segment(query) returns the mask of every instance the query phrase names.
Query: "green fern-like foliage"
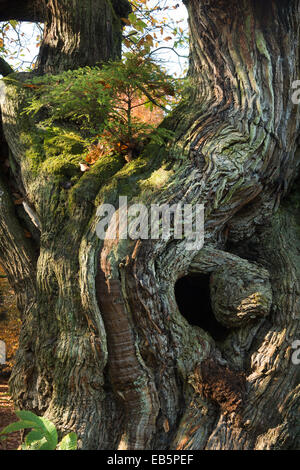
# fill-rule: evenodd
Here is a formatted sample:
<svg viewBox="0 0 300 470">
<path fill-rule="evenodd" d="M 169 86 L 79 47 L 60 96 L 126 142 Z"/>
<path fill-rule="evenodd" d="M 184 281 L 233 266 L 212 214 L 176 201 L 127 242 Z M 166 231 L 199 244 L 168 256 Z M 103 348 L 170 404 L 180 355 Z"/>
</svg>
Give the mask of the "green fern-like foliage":
<svg viewBox="0 0 300 470">
<path fill-rule="evenodd" d="M 111 62 L 101 67 L 87 67 L 65 72 L 59 75 L 49 75 L 41 77 L 37 77 L 22 85 L 29 89 L 30 93 L 27 106 L 24 111 L 27 115 L 38 116 L 39 127 L 48 135 L 47 140 L 52 144 L 54 139 L 57 145 L 52 145 L 56 152 L 61 148 L 81 146 L 86 155 L 97 147 L 99 156 L 115 153 L 138 152 L 147 141 L 151 140 L 155 143 L 163 145 L 166 139 L 170 139 L 172 134 L 161 126 L 145 121 L 137 111 L 140 108 L 152 110 L 161 109 L 163 117 L 170 111 L 180 93 L 180 85 L 177 80 L 170 77 L 156 64 L 140 55 L 128 54 L 123 61 Z"/>
</svg>

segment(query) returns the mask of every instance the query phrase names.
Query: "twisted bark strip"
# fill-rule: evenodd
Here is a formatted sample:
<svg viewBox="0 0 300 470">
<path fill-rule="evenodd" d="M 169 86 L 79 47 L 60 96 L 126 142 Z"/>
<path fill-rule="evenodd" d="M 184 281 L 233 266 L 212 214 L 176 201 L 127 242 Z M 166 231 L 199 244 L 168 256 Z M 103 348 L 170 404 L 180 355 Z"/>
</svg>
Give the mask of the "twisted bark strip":
<svg viewBox="0 0 300 470">
<path fill-rule="evenodd" d="M 125 417 L 125 428 L 120 445 L 122 449 L 132 449 L 139 450 L 151 448 L 150 444 L 155 430 L 155 421 L 159 406 L 157 399 L 157 393 L 153 382 L 153 378 L 145 367 L 136 349 L 134 335 L 123 299 L 121 284 L 119 280 L 105 279 L 104 273 L 99 272 L 97 276 L 97 293 L 106 331 L 108 342 L 108 361 L 110 380 L 115 392 L 123 402 Z"/>
<path fill-rule="evenodd" d="M 299 447 L 297 412 L 299 404 L 299 370 L 291 361 L 291 342 L 299 336 L 299 191 L 297 186 L 291 191 L 298 169 L 299 108 L 291 102 L 291 83 L 299 77 L 299 35 L 300 1 L 188 0 L 191 35 L 191 92 L 165 124 L 175 131 L 175 143 L 162 149 L 149 146 L 138 159 L 126 164 L 116 156 L 103 158 L 84 176 L 74 169 L 74 184 L 68 193 L 64 188 L 64 175 L 47 173 L 44 167 L 52 162 L 45 150 L 37 122 L 25 122 L 20 118 L 28 90 L 16 92 L 13 85 L 9 86 L 3 113 L 5 135 L 21 169 L 24 186 L 41 222 L 41 250 L 36 278 L 38 289 L 35 317 L 39 328 L 33 351 L 37 366 L 30 390 L 37 390 L 31 397 L 17 379 L 24 367 L 21 356 L 12 381 L 15 399 L 23 406 L 44 412 L 63 429 L 74 429 L 79 435 L 82 448 L 172 449 L 286 449 Z M 118 197 L 128 195 L 128 203 L 160 204 L 177 202 L 206 205 L 205 247 L 199 252 L 187 249 L 187 240 L 152 240 L 100 242 L 95 233 L 97 206 L 102 203 L 116 204 Z M 177 280 L 196 273 L 209 276 L 212 313 L 227 329 L 227 337 L 217 340 L 202 327 L 190 324 L 178 310 L 174 290 Z M 198 319 L 206 313 L 198 286 L 193 295 L 199 306 Z M 31 333 L 33 322 L 24 327 Z M 42 164 L 35 166 L 37 154 Z"/>
</svg>

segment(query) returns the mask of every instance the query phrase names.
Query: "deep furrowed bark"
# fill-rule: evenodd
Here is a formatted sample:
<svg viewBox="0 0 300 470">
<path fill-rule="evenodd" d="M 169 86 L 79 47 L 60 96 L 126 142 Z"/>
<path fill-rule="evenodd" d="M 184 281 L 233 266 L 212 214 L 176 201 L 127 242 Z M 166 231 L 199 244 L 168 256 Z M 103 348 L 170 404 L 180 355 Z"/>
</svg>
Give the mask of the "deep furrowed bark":
<svg viewBox="0 0 300 470">
<path fill-rule="evenodd" d="M 64 70 L 93 65 L 120 58 L 122 36 L 121 29 L 121 17 L 126 18 L 130 10 L 127 0 L 122 0 L 117 2 L 109 0 L 51 0 L 47 3 L 45 29 L 38 60 L 38 70 L 42 73 L 58 73 Z"/>
<path fill-rule="evenodd" d="M 79 435 L 82 448 L 169 449 L 285 449 L 299 447 L 299 424 L 297 420 L 299 368 L 291 362 L 291 344 L 299 335 L 299 193 L 297 186 L 289 193 L 298 168 L 297 147 L 300 112 L 291 99 L 291 83 L 299 77 L 299 1 L 282 2 L 270 0 L 263 3 L 249 0 L 213 1 L 189 0 L 188 4 L 191 30 L 191 93 L 166 124 L 176 132 L 176 142 L 164 149 L 149 147 L 139 159 L 127 163 L 116 157 L 105 157 L 83 176 L 78 173 L 70 190 L 64 189 L 65 173 L 51 174 L 45 163 L 51 164 L 33 122 L 26 124 L 20 114 L 26 94 L 16 99 L 14 85 L 9 86 L 3 113 L 5 135 L 15 157 L 21 164 L 24 186 L 41 222 L 41 246 L 37 269 L 37 301 L 33 309 L 38 330 L 33 347 L 35 396 L 29 396 L 17 380 L 25 364 L 20 354 L 11 382 L 15 398 L 20 405 L 44 412 L 64 430 L 74 429 Z M 205 205 L 205 246 L 200 252 L 187 249 L 187 240 L 98 240 L 95 231 L 97 206 L 104 202 L 116 205 L 120 195 L 128 197 L 128 202 L 171 204 L 178 202 Z M 193 326 L 184 318 L 177 305 L 174 289 L 179 278 L 196 275 L 209 278 L 210 300 L 214 316 L 227 332 L 221 339 L 216 339 L 214 331 L 202 328 L 201 315 L 209 315 L 197 290 L 193 294 L 200 307 Z M 40 152 L 42 163 L 35 168 L 33 156 Z"/>
</svg>

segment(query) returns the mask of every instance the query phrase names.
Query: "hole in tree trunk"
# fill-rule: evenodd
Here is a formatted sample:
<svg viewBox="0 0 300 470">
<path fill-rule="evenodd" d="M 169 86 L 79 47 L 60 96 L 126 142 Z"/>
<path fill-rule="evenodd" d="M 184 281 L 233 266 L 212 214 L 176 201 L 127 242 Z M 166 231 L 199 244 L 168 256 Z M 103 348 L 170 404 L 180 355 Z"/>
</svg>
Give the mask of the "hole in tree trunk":
<svg viewBox="0 0 300 470">
<path fill-rule="evenodd" d="M 216 319 L 212 310 L 210 298 L 210 293 L 209 284 L 210 276 L 202 274 L 190 274 L 179 279 L 175 285 L 175 297 L 180 312 L 191 325 L 198 326 L 210 334 L 214 340 L 219 341 L 224 340 L 229 332 L 229 330 L 219 323 Z"/>
</svg>

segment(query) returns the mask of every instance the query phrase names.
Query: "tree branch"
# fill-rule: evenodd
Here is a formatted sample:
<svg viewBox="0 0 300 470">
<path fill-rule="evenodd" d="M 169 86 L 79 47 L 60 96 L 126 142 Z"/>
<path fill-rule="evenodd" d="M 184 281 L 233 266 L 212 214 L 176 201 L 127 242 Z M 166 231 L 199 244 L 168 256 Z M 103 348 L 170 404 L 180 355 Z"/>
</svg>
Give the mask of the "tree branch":
<svg viewBox="0 0 300 470">
<path fill-rule="evenodd" d="M 188 55 L 184 55 L 180 54 L 172 47 L 165 46 L 161 46 L 154 50 L 149 53 L 149 57 L 154 54 L 158 52 L 159 50 L 166 49 L 170 50 L 175 53 L 178 57 L 185 58 L 189 58 L 189 56 Z"/>
<path fill-rule="evenodd" d="M 158 102 L 152 97 L 150 93 L 148 93 L 146 89 L 143 86 L 139 85 L 138 86 L 138 87 L 145 95 L 149 100 L 150 101 L 156 106 L 162 109 L 163 111 L 168 112 L 168 109 L 164 106 Z"/>
</svg>

